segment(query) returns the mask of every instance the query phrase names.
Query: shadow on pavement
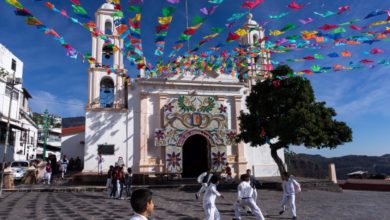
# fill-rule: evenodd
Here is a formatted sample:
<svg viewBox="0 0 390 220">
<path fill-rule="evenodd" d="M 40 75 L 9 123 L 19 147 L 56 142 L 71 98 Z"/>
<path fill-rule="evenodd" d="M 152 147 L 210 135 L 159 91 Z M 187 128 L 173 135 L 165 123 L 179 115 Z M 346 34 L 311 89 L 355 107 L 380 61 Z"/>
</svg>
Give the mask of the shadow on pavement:
<svg viewBox="0 0 390 220">
<path fill-rule="evenodd" d="M 283 217 L 279 215 L 266 215 L 263 217 L 274 219 L 293 219 L 290 217 Z"/>
</svg>

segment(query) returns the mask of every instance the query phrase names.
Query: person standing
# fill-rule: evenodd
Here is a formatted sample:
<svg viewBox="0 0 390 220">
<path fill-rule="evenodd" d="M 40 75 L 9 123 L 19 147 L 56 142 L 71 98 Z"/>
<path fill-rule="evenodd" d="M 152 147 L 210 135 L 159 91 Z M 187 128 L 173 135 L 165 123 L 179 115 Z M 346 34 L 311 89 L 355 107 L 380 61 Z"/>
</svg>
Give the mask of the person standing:
<svg viewBox="0 0 390 220">
<path fill-rule="evenodd" d="M 204 172 L 198 176 L 197 181 L 199 183 L 202 185 L 200 189 L 195 195 L 196 199 L 198 199 L 201 193 L 205 192 L 205 191 L 207 188 L 210 180 L 213 175 L 210 168 L 208 168 L 206 172 Z"/>
<path fill-rule="evenodd" d="M 213 175 L 210 180 L 210 183 L 205 192 L 205 194 L 203 198 L 203 208 L 205 212 L 205 220 L 220 220 L 220 214 L 217 208 L 216 207 L 215 203 L 217 196 L 224 198 L 217 190 L 216 187 L 219 182 L 219 176 Z"/>
<path fill-rule="evenodd" d="M 117 179 L 119 194 L 117 198 L 118 199 L 123 199 L 122 195 L 124 183 L 125 183 L 125 178 L 123 168 L 122 166 L 119 166 L 116 175 L 117 175 Z"/>
<path fill-rule="evenodd" d="M 103 174 L 103 168 L 102 170 L 103 166 L 104 158 L 103 158 L 101 153 L 99 152 L 97 157 L 96 158 L 98 165 L 98 174 Z"/>
<path fill-rule="evenodd" d="M 246 172 L 246 174 L 249 176 L 250 180 L 250 184 L 253 189 L 253 193 L 252 196 L 255 202 L 256 203 L 258 195 L 256 185 L 260 185 L 262 184 L 258 181 L 256 179 L 251 173 L 251 169 L 247 169 Z M 248 214 L 252 214 L 252 211 L 250 207 L 248 207 L 248 211 L 247 212 Z"/>
<path fill-rule="evenodd" d="M 111 182 L 112 186 L 111 191 L 110 198 L 115 198 L 115 196 L 117 192 L 117 179 L 116 175 L 117 177 L 116 173 L 118 168 L 119 167 L 115 166 L 112 173 L 111 178 Z"/>
<path fill-rule="evenodd" d="M 284 172 L 282 175 L 283 182 L 282 183 L 283 193 L 283 197 L 281 203 L 281 210 L 278 215 L 282 215 L 284 213 L 286 204 L 290 201 L 291 211 L 292 211 L 293 219 L 296 219 L 297 213 L 296 215 L 295 195 L 296 192 L 300 192 L 301 190 L 300 184 L 287 172 Z"/>
<path fill-rule="evenodd" d="M 50 184 L 51 179 L 52 171 L 51 161 L 50 160 L 46 163 L 45 169 L 45 173 L 44 175 L 45 177 L 44 180 L 45 178 L 44 185 L 46 181 L 49 186 Z"/>
<path fill-rule="evenodd" d="M 112 195 L 111 194 L 111 193 L 110 189 L 112 188 L 112 176 L 114 172 L 114 166 L 110 165 L 107 175 L 106 187 L 108 196 Z"/>
<path fill-rule="evenodd" d="M 233 178 L 232 180 L 232 175 L 231 166 L 230 168 L 229 163 L 226 163 L 225 169 L 226 175 L 226 182 L 230 183 L 231 181 L 232 183 Z"/>
<path fill-rule="evenodd" d="M 129 220 L 148 220 L 148 219 L 152 214 L 154 210 L 154 205 L 152 197 L 153 194 L 151 190 L 147 189 L 138 189 L 134 191 L 130 201 L 132 209 L 133 209 L 135 213 L 134 214 Z"/>
<path fill-rule="evenodd" d="M 257 195 L 258 196 L 257 192 L 256 185 L 261 185 L 261 183 L 255 179 L 257 178 L 253 177 L 255 176 L 251 174 L 251 169 L 247 169 L 246 173 L 249 177 L 250 179 L 250 184 L 253 189 L 254 189 L 253 194 L 253 198 L 256 203 L 257 199 Z"/>
<path fill-rule="evenodd" d="M 68 170 L 73 171 L 74 169 L 74 160 L 72 156 L 69 161 L 68 168 Z"/>
<path fill-rule="evenodd" d="M 81 158 L 80 160 L 79 156 L 77 156 L 75 162 L 75 169 L 78 171 L 82 169 L 81 162 Z"/>
<path fill-rule="evenodd" d="M 128 199 L 132 198 L 131 197 L 131 193 L 132 181 L 132 168 L 128 168 L 127 170 L 127 174 L 125 176 L 125 180 L 126 194 Z"/>
<path fill-rule="evenodd" d="M 250 208 L 256 217 L 257 220 L 263 220 L 265 219 L 260 209 L 253 198 L 254 189 L 253 188 L 250 184 L 250 176 L 247 174 L 243 174 L 241 177 L 242 182 L 239 185 L 237 189 L 238 191 L 238 198 L 236 203 L 234 204 L 235 216 L 232 220 L 237 220 L 241 219 L 240 214 L 240 207 L 246 207 L 246 206 Z"/>
<path fill-rule="evenodd" d="M 61 172 L 62 170 L 61 176 L 63 180 L 64 178 L 64 177 L 67 171 L 68 163 L 69 163 L 66 157 L 66 155 L 63 155 L 63 157 L 61 161 L 60 160 Z"/>
</svg>

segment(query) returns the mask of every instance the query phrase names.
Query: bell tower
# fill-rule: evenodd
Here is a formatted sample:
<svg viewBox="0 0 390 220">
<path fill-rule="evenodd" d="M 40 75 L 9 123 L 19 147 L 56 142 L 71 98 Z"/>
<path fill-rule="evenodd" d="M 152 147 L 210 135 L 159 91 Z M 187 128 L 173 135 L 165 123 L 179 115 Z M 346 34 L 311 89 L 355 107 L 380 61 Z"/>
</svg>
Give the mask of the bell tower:
<svg viewBox="0 0 390 220">
<path fill-rule="evenodd" d="M 121 24 L 121 18 L 115 17 L 116 11 L 114 5 L 110 3 L 112 1 L 108 0 L 97 11 L 95 14 L 96 20 L 96 26 L 95 33 L 92 37 L 92 57 L 95 58 L 95 63 L 90 65 L 88 73 L 89 78 L 88 85 L 89 92 L 88 97 L 87 110 L 95 109 L 120 109 L 127 108 L 126 103 L 127 90 L 126 87 L 126 81 L 123 77 L 126 73 L 123 62 L 123 55 L 120 48 L 123 48 L 124 43 L 117 31 L 115 27 Z"/>
<path fill-rule="evenodd" d="M 268 77 L 272 68 L 270 60 L 270 53 L 265 48 L 265 40 L 264 28 L 259 25 L 256 21 L 252 20 L 253 16 L 250 12 L 247 17 L 247 22 L 243 26 L 247 33 L 247 34 L 241 37 L 239 41 L 240 46 L 244 48 L 247 54 L 241 58 L 242 62 L 246 63 L 245 67 L 239 69 L 241 80 L 249 81 L 250 84 L 255 84 L 257 80 L 262 80 Z"/>
</svg>

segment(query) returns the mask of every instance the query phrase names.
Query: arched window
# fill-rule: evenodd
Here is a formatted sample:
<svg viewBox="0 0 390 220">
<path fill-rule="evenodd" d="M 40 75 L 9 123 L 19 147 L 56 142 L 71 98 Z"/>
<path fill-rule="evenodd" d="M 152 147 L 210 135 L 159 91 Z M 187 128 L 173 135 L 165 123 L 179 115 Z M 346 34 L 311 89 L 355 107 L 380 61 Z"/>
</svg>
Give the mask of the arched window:
<svg viewBox="0 0 390 220">
<path fill-rule="evenodd" d="M 109 77 L 105 77 L 101 80 L 100 85 L 100 106 L 103 108 L 109 108 L 113 107 L 114 99 L 114 84 L 113 80 Z"/>
<path fill-rule="evenodd" d="M 110 20 L 106 20 L 105 25 L 105 34 L 110 35 L 112 35 L 112 22 Z"/>
<path fill-rule="evenodd" d="M 258 43 L 259 37 L 257 34 L 254 34 L 253 37 L 253 43 L 254 45 Z"/>
</svg>

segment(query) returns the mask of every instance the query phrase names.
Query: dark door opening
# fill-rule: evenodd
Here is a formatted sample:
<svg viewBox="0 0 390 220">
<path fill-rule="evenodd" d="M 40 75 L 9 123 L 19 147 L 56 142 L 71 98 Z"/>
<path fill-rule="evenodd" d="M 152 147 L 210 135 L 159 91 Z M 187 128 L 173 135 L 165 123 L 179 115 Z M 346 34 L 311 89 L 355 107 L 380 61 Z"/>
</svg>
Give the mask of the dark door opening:
<svg viewBox="0 0 390 220">
<path fill-rule="evenodd" d="M 196 177 L 202 173 L 206 171 L 209 166 L 209 153 L 208 140 L 204 136 L 200 135 L 193 135 L 186 140 L 183 146 L 183 172 L 182 176 L 186 178 L 191 178 Z"/>
</svg>

